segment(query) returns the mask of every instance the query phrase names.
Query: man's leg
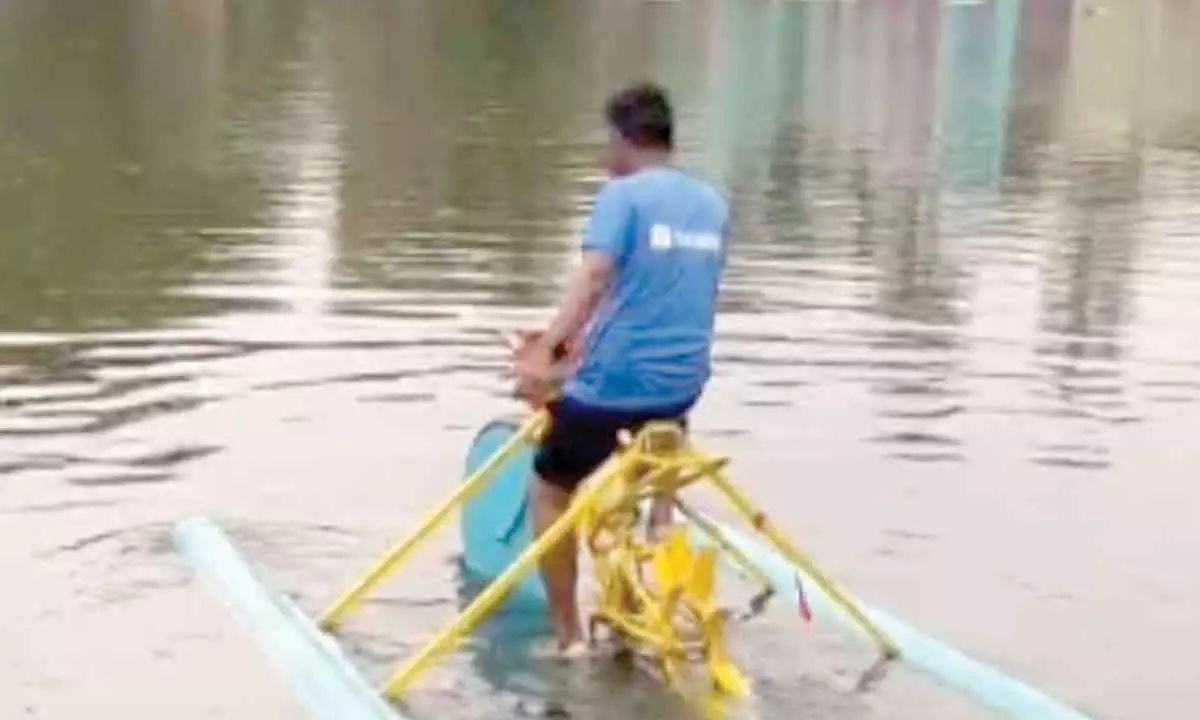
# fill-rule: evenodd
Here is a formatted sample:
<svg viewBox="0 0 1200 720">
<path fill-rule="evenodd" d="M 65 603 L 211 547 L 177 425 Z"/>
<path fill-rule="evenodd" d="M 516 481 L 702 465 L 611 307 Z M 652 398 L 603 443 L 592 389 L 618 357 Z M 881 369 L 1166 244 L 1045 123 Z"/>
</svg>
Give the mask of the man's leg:
<svg viewBox="0 0 1200 720">
<path fill-rule="evenodd" d="M 675 499 L 673 494 L 656 494 L 652 499 L 646 529 L 648 538 L 653 542 L 661 539 L 663 532 L 669 528 L 674 522 Z M 647 422 L 654 420 L 666 420 L 678 423 L 685 434 L 688 430 L 688 421 L 686 413 L 692 406 L 688 405 L 682 411 L 677 413 L 653 414 L 641 419 L 638 426 L 639 428 Z"/>
<path fill-rule="evenodd" d="M 568 650 L 583 641 L 577 601 L 578 547 L 576 536 L 573 530 L 541 559 L 541 574 L 546 587 L 550 608 L 550 618 L 560 650 Z M 532 496 L 536 536 L 540 536 L 564 514 L 571 500 L 572 493 L 562 487 L 539 477 L 534 485 Z"/>
<path fill-rule="evenodd" d="M 674 497 L 668 494 L 659 494 L 652 499 L 648 524 L 649 535 L 652 540 L 656 540 L 660 538 L 663 531 L 673 524 Z"/>
<path fill-rule="evenodd" d="M 534 469 L 538 477 L 531 492 L 536 532 L 539 536 L 567 511 L 576 487 L 607 459 L 616 446 L 616 427 L 606 418 L 587 407 L 554 403 L 549 407 L 551 426 L 535 456 Z M 550 606 L 550 617 L 560 649 L 575 655 L 584 640 L 577 601 L 578 542 L 573 532 L 543 557 L 541 568 Z"/>
</svg>

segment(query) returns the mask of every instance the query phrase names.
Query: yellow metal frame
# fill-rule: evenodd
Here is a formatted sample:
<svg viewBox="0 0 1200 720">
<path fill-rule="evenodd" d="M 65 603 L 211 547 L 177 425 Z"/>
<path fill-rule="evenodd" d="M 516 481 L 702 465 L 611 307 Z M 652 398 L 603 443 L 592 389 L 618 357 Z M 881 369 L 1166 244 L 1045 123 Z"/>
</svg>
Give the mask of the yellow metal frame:
<svg viewBox="0 0 1200 720">
<path fill-rule="evenodd" d="M 593 557 L 599 596 L 590 622 L 593 638 L 598 627 L 605 627 L 620 643 L 653 658 L 669 684 L 676 686 L 688 658 L 700 656 L 716 691 L 724 695 L 745 696 L 751 685 L 728 655 L 724 634 L 728 613 L 716 604 L 715 593 L 717 550 L 765 588 L 752 605 L 759 610 L 771 593 L 768 575 L 724 538 L 719 530 L 678 500 L 677 492 L 697 482 L 709 481 L 755 529 L 767 538 L 784 557 L 803 570 L 880 648 L 882 662 L 899 657 L 897 645 L 798 548 L 779 531 L 766 515 L 733 485 L 723 471 L 729 459 L 695 450 L 676 423 L 650 423 L 635 436 L 624 436 L 618 451 L 581 486 L 564 515 L 537 539 L 424 648 L 390 675 L 383 692 L 391 699 L 401 698 L 423 671 L 483 621 L 554 545 L 576 530 Z M 324 613 L 320 625 L 334 632 L 349 614 L 464 502 L 480 490 L 521 445 L 538 440 L 549 428 L 550 418 L 544 410 L 533 414 L 511 439 L 469 477 L 413 534 L 392 548 Z M 657 497 L 669 497 L 709 542 L 702 550 L 689 545 L 683 528 L 674 528 L 657 540 L 642 539 L 636 529 L 643 503 Z"/>
</svg>

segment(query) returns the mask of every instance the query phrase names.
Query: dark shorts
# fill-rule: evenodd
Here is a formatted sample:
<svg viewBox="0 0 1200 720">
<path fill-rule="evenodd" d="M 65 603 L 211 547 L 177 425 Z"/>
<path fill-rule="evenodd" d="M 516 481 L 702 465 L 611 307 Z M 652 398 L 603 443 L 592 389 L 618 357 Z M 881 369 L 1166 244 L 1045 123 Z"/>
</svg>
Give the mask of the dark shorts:
<svg viewBox="0 0 1200 720">
<path fill-rule="evenodd" d="M 618 447 L 618 433 L 625 428 L 635 433 L 648 422 L 659 420 L 677 421 L 687 430 L 687 414 L 695 403 L 668 408 L 640 411 L 616 410 L 585 405 L 569 400 L 552 402 L 548 407 L 551 417 L 550 430 L 539 446 L 534 461 L 534 470 L 544 481 L 571 492 L 607 460 Z"/>
</svg>

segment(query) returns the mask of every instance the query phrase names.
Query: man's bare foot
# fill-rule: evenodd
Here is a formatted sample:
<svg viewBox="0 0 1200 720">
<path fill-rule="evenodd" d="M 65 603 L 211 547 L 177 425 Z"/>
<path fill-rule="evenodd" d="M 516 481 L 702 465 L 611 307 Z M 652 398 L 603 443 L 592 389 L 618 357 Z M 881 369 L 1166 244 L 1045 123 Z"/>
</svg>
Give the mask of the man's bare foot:
<svg viewBox="0 0 1200 720">
<path fill-rule="evenodd" d="M 582 640 L 578 640 L 564 647 L 560 647 L 559 654 L 559 659 L 566 661 L 575 661 L 587 659 L 593 656 L 594 652 L 593 648 L 587 643 Z"/>
<path fill-rule="evenodd" d="M 581 639 L 565 645 L 556 640 L 548 640 L 533 647 L 532 655 L 538 658 L 543 659 L 571 662 L 588 659 L 596 654 L 594 648 L 585 641 Z"/>
</svg>

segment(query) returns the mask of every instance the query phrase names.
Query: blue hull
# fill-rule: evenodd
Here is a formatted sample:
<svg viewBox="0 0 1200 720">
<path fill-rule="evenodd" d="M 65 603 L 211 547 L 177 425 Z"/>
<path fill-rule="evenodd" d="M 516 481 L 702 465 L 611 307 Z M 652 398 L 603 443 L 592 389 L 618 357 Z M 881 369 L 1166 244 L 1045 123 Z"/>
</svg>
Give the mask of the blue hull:
<svg viewBox="0 0 1200 720">
<path fill-rule="evenodd" d="M 378 690 L 368 684 L 334 641 L 319 630 L 309 618 L 284 595 L 273 590 L 259 579 L 219 527 L 206 518 L 191 518 L 180 523 L 174 528 L 173 539 L 177 549 L 187 561 L 198 578 L 234 612 L 247 632 L 253 636 L 291 686 L 296 696 L 312 717 L 322 720 L 405 720 L 403 716 L 383 700 Z"/>
<path fill-rule="evenodd" d="M 479 494 L 464 504 L 460 523 L 464 571 L 471 579 L 485 583 L 500 575 L 532 541 L 532 523 L 527 496 L 533 460 L 532 449 L 522 448 L 516 452 L 510 463 L 498 470 L 495 476 Z M 521 421 L 506 418 L 491 421 L 477 433 L 467 453 L 464 477 L 469 476 L 515 434 Z M 543 584 L 536 573 L 525 578 L 510 595 L 506 602 L 506 609 L 541 611 L 547 602 Z"/>
</svg>

